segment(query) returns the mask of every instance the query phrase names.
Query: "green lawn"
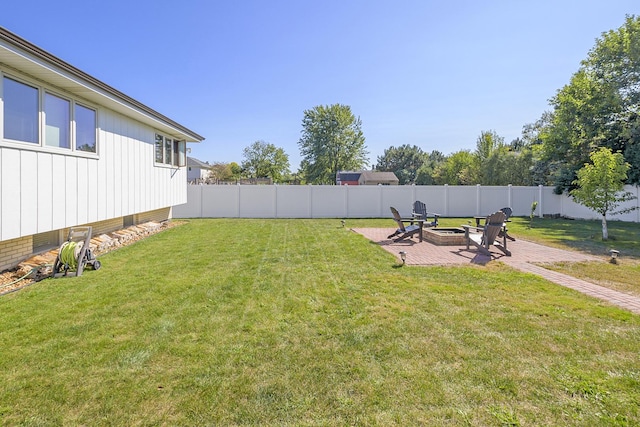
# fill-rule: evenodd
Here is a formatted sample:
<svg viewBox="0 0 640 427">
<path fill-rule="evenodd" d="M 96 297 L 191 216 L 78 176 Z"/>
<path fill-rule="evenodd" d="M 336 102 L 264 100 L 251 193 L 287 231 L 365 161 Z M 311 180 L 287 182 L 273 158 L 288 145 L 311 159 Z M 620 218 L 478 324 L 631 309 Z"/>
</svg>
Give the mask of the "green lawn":
<svg viewBox="0 0 640 427">
<path fill-rule="evenodd" d="M 401 425 L 529 426 L 533 425 L 628 426 L 640 424 L 640 317 L 531 275 L 520 273 L 496 262 L 484 267 L 398 267 L 395 257 L 347 228 L 359 226 L 393 226 L 390 220 L 348 220 L 344 229 L 338 220 L 193 220 L 101 257 L 103 268 L 76 278 L 46 280 L 0 298 L 0 425 L 168 425 Z M 512 235 L 527 226 L 514 222 Z"/>
</svg>

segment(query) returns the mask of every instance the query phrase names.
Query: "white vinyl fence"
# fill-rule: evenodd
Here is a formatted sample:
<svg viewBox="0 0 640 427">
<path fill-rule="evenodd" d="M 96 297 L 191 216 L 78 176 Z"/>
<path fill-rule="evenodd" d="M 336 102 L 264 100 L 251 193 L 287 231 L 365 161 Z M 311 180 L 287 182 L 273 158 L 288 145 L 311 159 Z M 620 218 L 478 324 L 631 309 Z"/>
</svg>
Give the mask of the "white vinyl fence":
<svg viewBox="0 0 640 427">
<path fill-rule="evenodd" d="M 389 206 L 395 207 L 403 214 L 410 214 L 414 200 L 422 200 L 427 206 L 427 210 L 448 217 L 463 217 L 487 215 L 503 207 L 512 207 L 514 216 L 529 216 L 533 202 L 539 202 L 534 215 L 541 217 L 545 215 L 559 215 L 573 218 L 600 219 L 598 214 L 576 203 L 568 196 L 554 194 L 553 187 L 487 186 L 346 186 L 310 185 L 302 186 L 280 185 L 189 185 L 188 190 L 188 203 L 173 207 L 173 218 L 386 218 L 391 216 Z M 640 222 L 640 209 L 626 214 L 613 216 L 609 219 Z M 638 187 L 627 186 L 625 190 L 633 193 L 636 197 L 640 195 Z M 638 206 L 638 198 L 626 206 Z"/>
</svg>

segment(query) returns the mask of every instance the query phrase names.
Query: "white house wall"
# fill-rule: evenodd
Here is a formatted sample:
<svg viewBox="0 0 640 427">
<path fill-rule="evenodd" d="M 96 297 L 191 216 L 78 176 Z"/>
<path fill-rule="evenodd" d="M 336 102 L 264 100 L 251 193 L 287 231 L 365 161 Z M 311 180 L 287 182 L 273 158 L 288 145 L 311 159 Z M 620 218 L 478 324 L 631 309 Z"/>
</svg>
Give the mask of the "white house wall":
<svg viewBox="0 0 640 427">
<path fill-rule="evenodd" d="M 152 128 L 114 112 L 103 108 L 98 110 L 98 158 L 93 158 L 38 151 L 36 147 L 0 146 L 0 241 L 7 240 L 68 227 L 125 216 L 187 203 L 186 167 L 179 168 L 154 165 L 154 141 L 156 131 Z"/>
</svg>

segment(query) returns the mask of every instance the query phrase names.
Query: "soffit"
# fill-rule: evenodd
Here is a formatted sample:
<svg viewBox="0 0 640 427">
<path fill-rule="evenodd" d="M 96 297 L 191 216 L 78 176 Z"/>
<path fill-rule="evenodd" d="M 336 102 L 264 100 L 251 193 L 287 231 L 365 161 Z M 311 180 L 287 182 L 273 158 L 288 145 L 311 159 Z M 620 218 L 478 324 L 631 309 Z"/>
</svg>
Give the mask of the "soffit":
<svg viewBox="0 0 640 427">
<path fill-rule="evenodd" d="M 70 93 L 148 125 L 173 137 L 191 142 L 202 142 L 203 137 L 101 82 L 91 77 L 43 51 L 27 52 L 0 38 L 0 63 L 48 84 L 53 85 Z M 49 60 L 58 61 L 63 67 L 57 66 Z M 0 37 L 6 34 L 0 32 Z M 82 78 L 88 76 L 89 80 Z"/>
</svg>

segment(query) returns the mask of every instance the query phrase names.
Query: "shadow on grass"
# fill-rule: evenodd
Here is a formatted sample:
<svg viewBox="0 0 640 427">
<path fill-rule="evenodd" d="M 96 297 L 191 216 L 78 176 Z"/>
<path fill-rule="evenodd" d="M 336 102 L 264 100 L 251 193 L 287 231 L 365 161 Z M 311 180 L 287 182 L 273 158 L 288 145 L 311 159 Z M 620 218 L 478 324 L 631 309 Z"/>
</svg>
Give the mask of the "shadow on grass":
<svg viewBox="0 0 640 427">
<path fill-rule="evenodd" d="M 548 241 L 553 241 L 571 248 L 594 255 L 608 255 L 610 249 L 614 248 L 626 256 L 640 257 L 640 247 L 638 243 L 640 239 L 640 224 L 617 221 L 607 221 L 609 240 L 602 240 L 602 221 L 590 220 L 550 219 L 536 219 L 532 224 L 531 233 L 537 235 Z"/>
</svg>

